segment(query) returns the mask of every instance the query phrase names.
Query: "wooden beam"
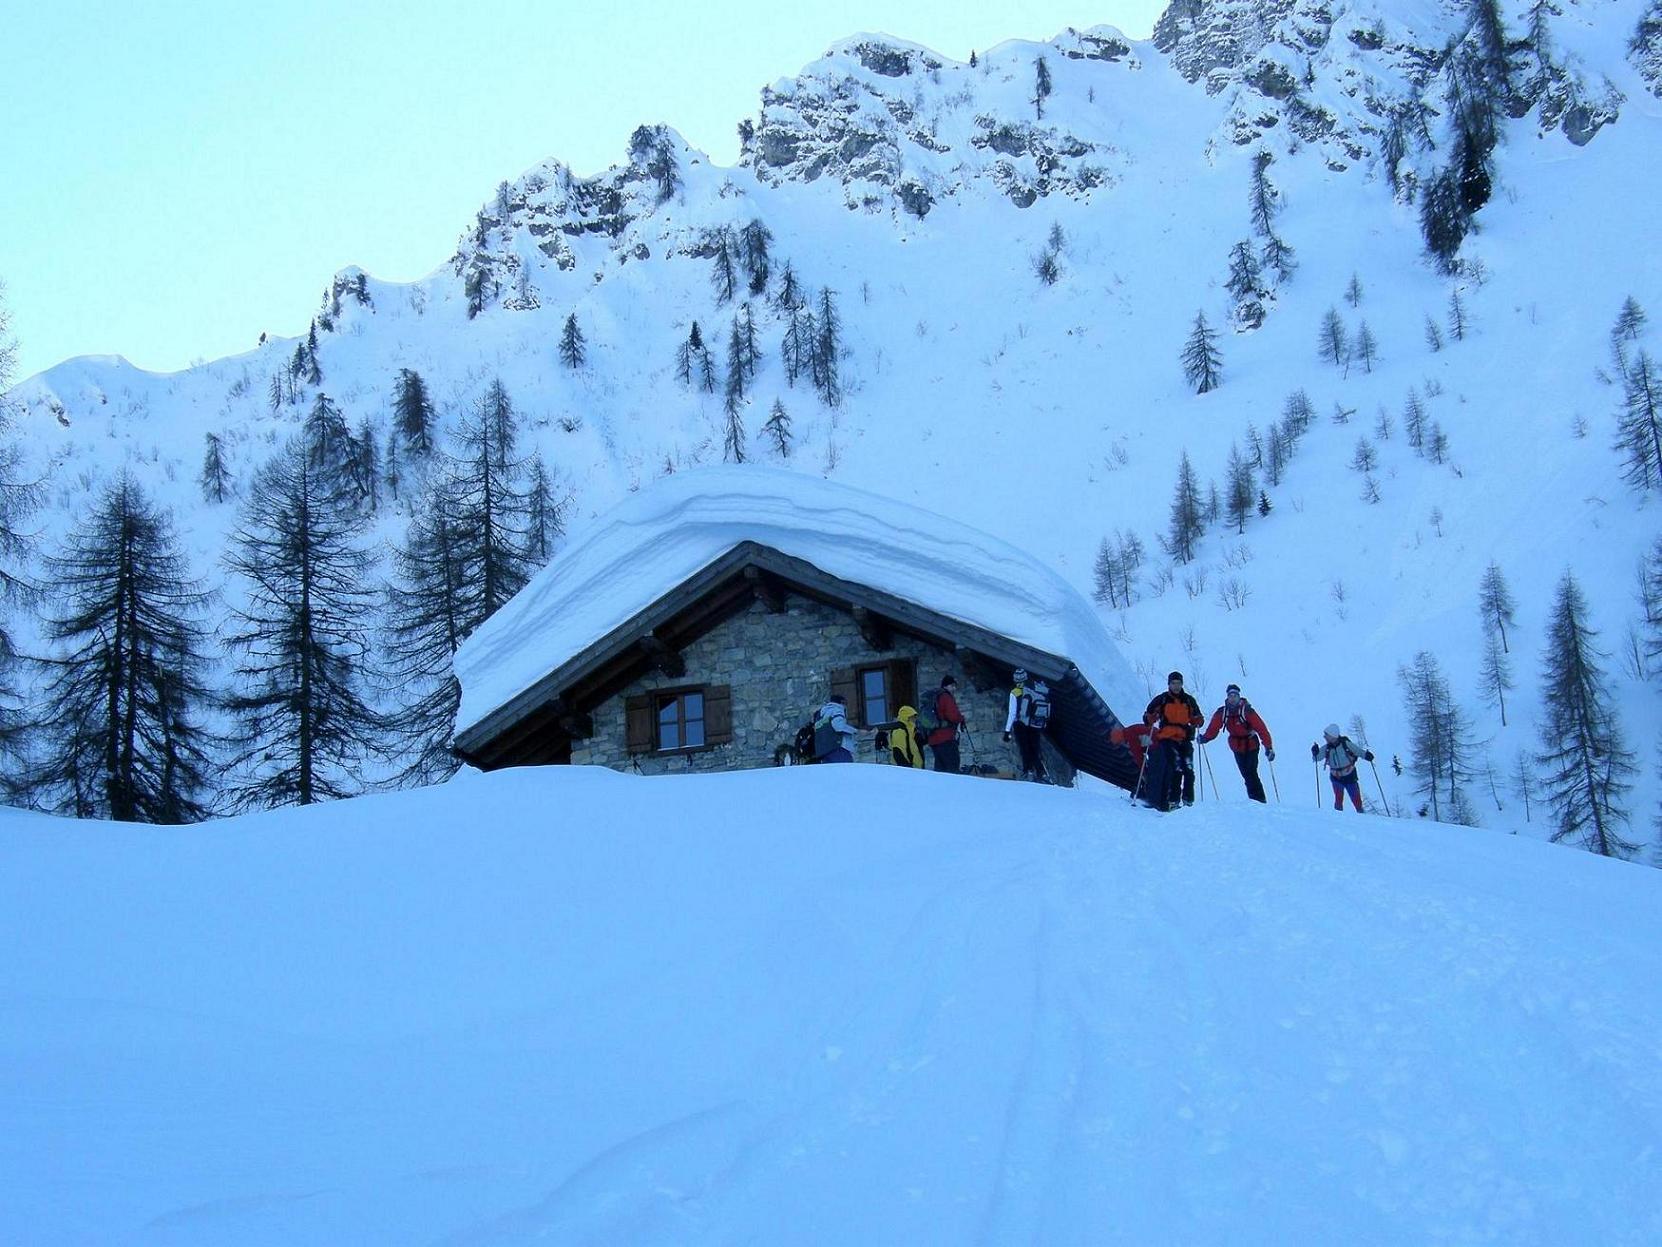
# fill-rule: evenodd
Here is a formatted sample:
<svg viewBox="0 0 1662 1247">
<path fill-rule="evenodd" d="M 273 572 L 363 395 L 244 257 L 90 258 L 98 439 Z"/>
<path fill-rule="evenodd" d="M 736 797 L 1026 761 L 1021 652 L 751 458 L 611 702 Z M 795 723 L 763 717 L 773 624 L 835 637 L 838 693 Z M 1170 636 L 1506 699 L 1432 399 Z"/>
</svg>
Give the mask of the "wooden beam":
<svg viewBox="0 0 1662 1247">
<path fill-rule="evenodd" d="M 769 612 L 775 614 L 783 613 L 786 608 L 785 592 L 780 584 L 771 576 L 758 567 L 752 565 L 744 568 L 743 577 L 749 584 L 755 598 L 763 603 Z"/>
<path fill-rule="evenodd" d="M 893 631 L 888 621 L 863 606 L 855 605 L 852 609 L 852 614 L 863 638 L 872 649 L 879 652 L 886 652 L 892 648 L 893 640 Z"/>
<path fill-rule="evenodd" d="M 638 639 L 637 645 L 658 670 L 668 677 L 678 679 L 685 676 L 685 663 L 680 653 L 668 645 L 653 632 L 648 631 Z"/>
</svg>

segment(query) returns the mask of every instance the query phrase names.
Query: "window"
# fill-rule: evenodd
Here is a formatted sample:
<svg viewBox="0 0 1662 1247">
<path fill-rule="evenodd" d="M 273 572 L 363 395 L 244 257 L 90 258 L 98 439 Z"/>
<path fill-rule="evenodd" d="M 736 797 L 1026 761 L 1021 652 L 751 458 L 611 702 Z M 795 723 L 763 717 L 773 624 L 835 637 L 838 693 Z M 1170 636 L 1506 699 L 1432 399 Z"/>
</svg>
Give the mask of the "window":
<svg viewBox="0 0 1662 1247">
<path fill-rule="evenodd" d="M 704 694 L 700 689 L 661 696 L 658 700 L 656 750 L 663 751 L 702 747 L 706 744 Z"/>
<path fill-rule="evenodd" d="M 732 743 L 732 687 L 724 685 L 683 685 L 627 696 L 624 703 L 627 752 L 631 755 L 662 753 L 687 753 Z"/>
<path fill-rule="evenodd" d="M 891 689 L 891 669 L 886 665 L 859 669 L 857 673 L 860 701 L 859 722 L 868 727 L 891 721 L 890 711 Z"/>
</svg>

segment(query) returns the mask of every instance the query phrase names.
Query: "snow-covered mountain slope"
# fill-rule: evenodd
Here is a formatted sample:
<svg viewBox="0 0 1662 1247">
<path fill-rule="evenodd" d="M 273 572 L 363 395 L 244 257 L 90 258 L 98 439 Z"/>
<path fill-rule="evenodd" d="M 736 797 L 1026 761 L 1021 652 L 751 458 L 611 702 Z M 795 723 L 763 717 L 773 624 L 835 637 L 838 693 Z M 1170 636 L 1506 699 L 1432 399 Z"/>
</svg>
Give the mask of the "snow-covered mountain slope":
<svg viewBox="0 0 1662 1247">
<path fill-rule="evenodd" d="M 0 811 L 0 1240 L 60 1244 L 960 1243 L 1653 1243 L 1662 1232 L 1653 1165 L 1662 1139 L 1662 994 L 1656 992 L 1657 872 L 1498 834 L 1302 810 L 1204 805 L 1168 816 L 1133 810 L 1112 790 L 1067 791 L 874 767 L 825 767 L 653 780 L 573 767 L 466 777 L 440 788 L 170 829 L 70 823 Z"/>
<path fill-rule="evenodd" d="M 1450 42 L 1471 38 L 1469 5 L 1178 2 L 1148 43 L 1101 28 L 989 49 L 972 68 L 882 35 L 849 38 L 800 75 L 767 88 L 740 168 L 717 168 L 666 128 L 643 127 L 624 165 L 588 180 L 551 161 L 494 194 L 432 277 L 402 287 L 343 273 L 329 288 L 318 336 L 322 382 L 272 411 L 267 394 L 297 347 L 291 339 L 163 378 L 109 359 L 74 359 L 15 388 L 24 431 L 51 476 L 47 537 L 61 533 L 102 480 L 124 462 L 184 516 L 199 567 L 215 569 L 235 508 L 203 505 L 195 483 L 205 432 L 220 432 L 243 480 L 296 428 L 320 387 L 355 421 L 386 422 L 393 377 L 415 368 L 453 418 L 499 376 L 526 416 L 526 443 L 559 470 L 579 523 L 660 474 L 722 458 L 722 399 L 676 379 L 676 353 L 696 319 L 721 365 L 738 305 L 714 293 L 712 230 L 763 223 L 775 239 L 767 297 L 750 301 L 765 354 L 742 406 L 750 455 L 770 456 L 758 430 L 777 398 L 797 434 L 787 466 L 918 503 L 1028 548 L 1087 591 L 1100 539 L 1131 530 L 1151 549 L 1134 605 L 1107 617 L 1150 689 L 1174 666 L 1208 704 L 1237 678 L 1285 744 L 1304 745 L 1324 722 L 1362 717 L 1376 750 L 1406 754 L 1414 728 L 1401 706 L 1394 672 L 1421 649 L 1438 653 L 1501 775 L 1536 741 L 1537 666 L 1553 584 L 1573 566 L 1610 652 L 1627 649 L 1634 562 L 1657 534 L 1654 503 L 1621 483 L 1608 331 L 1627 296 L 1662 317 L 1662 265 L 1650 219 L 1662 165 L 1662 101 L 1653 92 L 1656 36 L 1640 0 L 1562 2 L 1536 46 L 1521 7 L 1502 6 L 1516 67 L 1491 200 L 1477 215 L 1460 279 L 1441 277 L 1422 252 L 1418 205 L 1392 193 L 1379 159 L 1391 107 L 1423 104 L 1436 148 L 1409 151 L 1399 169 L 1410 188 L 1448 159 L 1441 72 Z M 1264 515 L 1234 534 L 1213 523 L 1196 562 L 1171 570 L 1157 552 L 1181 452 L 1220 485 L 1230 445 L 1273 425 L 1296 390 L 1309 396 L 1317 419 Z M 831 289 L 844 327 L 839 408 L 788 382 L 779 349 L 785 320 L 771 302 L 787 258 L 809 296 Z M 1297 273 L 1275 284 L 1261 328 L 1231 333 L 1230 249 L 1257 238 L 1248 212 L 1251 168 L 1262 150 L 1278 200 L 1274 230 L 1296 253 Z M 1477 581 L 1494 559 L 1520 604 L 1509 727 L 1478 697 Z M 1196 396 L 1177 359 L 1197 312 L 1222 329 L 1223 386 Z M 1621 716 L 1644 761 L 1661 720 L 1654 686 L 1612 659 Z M 1331 308 L 1352 337 L 1367 323 L 1378 358 L 1342 369 L 1320 359 L 1318 333 Z M 1401 417 L 1412 393 L 1449 439 L 1445 463 L 1408 449 Z M 569 314 L 589 341 L 583 369 L 564 368 L 555 347 Z M 1659 786 L 1647 773 L 1631 804 L 1639 838 L 1648 837 Z M 1483 779 L 1479 814 L 1509 820 L 1515 799 Z M 1350 466 L 1362 436 L 1374 446 L 1373 488 Z M 1047 286 L 1034 271 L 1056 230 L 1058 281 Z M 1472 329 L 1457 342 L 1447 323 L 1457 293 Z M 396 506 L 379 521 L 390 542 L 405 522 Z M 1036 62 L 1043 56 L 1051 85 L 1039 111 Z"/>
</svg>

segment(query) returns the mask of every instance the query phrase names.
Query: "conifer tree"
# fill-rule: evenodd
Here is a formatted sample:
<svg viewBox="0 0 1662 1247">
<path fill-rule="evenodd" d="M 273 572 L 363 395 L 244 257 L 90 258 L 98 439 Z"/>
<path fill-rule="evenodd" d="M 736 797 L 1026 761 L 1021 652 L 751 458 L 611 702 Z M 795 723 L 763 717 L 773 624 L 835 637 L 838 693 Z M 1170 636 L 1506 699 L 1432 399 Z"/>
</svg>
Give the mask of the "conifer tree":
<svg viewBox="0 0 1662 1247">
<path fill-rule="evenodd" d="M 1433 421 L 1427 429 L 1425 440 L 1425 455 L 1432 463 L 1440 465 L 1446 461 L 1448 450 L 1448 439 L 1439 422 Z"/>
<path fill-rule="evenodd" d="M 1338 367 L 1348 364 L 1349 355 L 1347 343 L 1348 337 L 1342 320 L 1336 308 L 1330 307 L 1324 317 L 1319 338 L 1319 351 L 1322 358 Z"/>
<path fill-rule="evenodd" d="M 1444 170 L 1426 183 L 1421 195 L 1420 218 L 1427 251 L 1434 259 L 1440 271 L 1446 274 L 1456 271 L 1456 257 L 1470 226 L 1470 215 L 1464 204 L 1457 175 L 1449 170 Z"/>
<path fill-rule="evenodd" d="M 1476 45 L 1476 70 L 1491 94 L 1509 92 L 1511 84 L 1512 68 L 1508 51 L 1508 40 L 1501 15 L 1498 0 L 1468 0 L 1472 20 L 1471 35 Z"/>
<path fill-rule="evenodd" d="M 838 407 L 842 400 L 842 388 L 840 379 L 841 323 L 835 302 L 835 292 L 822 286 L 818 302 L 819 311 L 812 339 L 809 368 L 816 390 L 826 407 Z"/>
<path fill-rule="evenodd" d="M 509 397 L 499 378 L 490 386 L 458 428 L 453 450 L 447 454 L 447 476 L 444 497 L 453 508 L 452 519 L 458 532 L 457 549 L 464 571 L 460 610 L 473 627 L 489 618 L 523 586 L 527 578 L 524 533 L 525 500 L 520 488 L 525 463 L 517 456 L 517 420 Z"/>
<path fill-rule="evenodd" d="M 1625 300 L 1611 331 L 1611 338 L 1619 340 L 1638 341 L 1648 322 L 1648 318 L 1642 307 L 1633 296 L 1629 295 Z"/>
<path fill-rule="evenodd" d="M 1358 308 L 1363 299 L 1363 288 L 1358 275 L 1354 271 L 1346 288 L 1345 295 L 1346 301 L 1354 308 Z"/>
<path fill-rule="evenodd" d="M 1507 627 L 1515 627 L 1515 603 L 1501 569 L 1496 562 L 1491 561 L 1486 568 L 1479 585 L 1479 613 L 1485 635 L 1497 635 L 1504 654 L 1509 652 Z"/>
<path fill-rule="evenodd" d="M 737 276 L 734 254 L 735 245 L 731 230 L 725 226 L 720 226 L 706 232 L 706 248 L 710 250 L 712 257 L 711 280 L 718 304 L 724 304 L 734 299 L 737 289 Z"/>
<path fill-rule="evenodd" d="M 1426 798 L 1429 814 L 1436 821 L 1470 822 L 1470 805 L 1463 792 L 1473 776 L 1471 756 L 1474 749 L 1469 720 L 1453 694 L 1435 656 L 1422 650 L 1409 665 L 1398 668 L 1398 679 L 1404 698 L 1404 710 L 1409 722 L 1415 724 L 1409 770 L 1416 783 L 1416 791 Z"/>
<path fill-rule="evenodd" d="M 585 339 L 577 323 L 574 311 L 566 318 L 559 347 L 560 360 L 568 369 L 577 370 L 583 368 L 586 361 Z"/>
<path fill-rule="evenodd" d="M 347 468 L 347 476 L 353 499 L 365 511 L 372 514 L 378 510 L 380 503 L 382 476 L 379 430 L 367 416 L 362 418 L 351 438 Z"/>
<path fill-rule="evenodd" d="M 1501 646 L 1498 635 L 1491 633 L 1484 638 L 1484 647 L 1479 669 L 1479 686 L 1490 704 L 1497 706 L 1503 727 L 1507 725 L 1505 694 L 1515 687 L 1512 676 L 1509 656 Z"/>
<path fill-rule="evenodd" d="M 1418 454 L 1424 448 L 1427 417 L 1422 403 L 1415 389 L 1411 387 L 1408 393 L 1403 415 L 1404 430 L 1409 446 Z"/>
<path fill-rule="evenodd" d="M 456 771 L 460 763 L 448 749 L 460 700 L 460 686 L 452 670 L 453 656 L 476 622 L 464 617 L 462 537 L 454 517 L 457 507 L 441 481 L 433 483 L 408 527 L 403 544 L 393 550 L 396 579 L 387 592 L 385 652 L 389 687 L 398 692 L 400 705 L 390 724 L 400 758 L 408 759 L 397 777 L 401 786 L 441 782 Z"/>
<path fill-rule="evenodd" d="M 745 444 L 746 434 L 742 417 L 742 401 L 735 399 L 730 386 L 725 408 L 725 418 L 723 452 L 724 462 L 740 464 L 746 462 Z"/>
<path fill-rule="evenodd" d="M 788 315 L 792 312 L 805 306 L 806 298 L 801 288 L 791 261 L 787 259 L 782 267 L 773 305 L 781 315 Z"/>
<path fill-rule="evenodd" d="M 1094 586 L 1093 591 L 1093 600 L 1100 604 L 1112 604 L 1115 596 L 1114 553 L 1107 535 L 1101 539 L 1093 567 Z"/>
<path fill-rule="evenodd" d="M 339 482 L 347 479 L 353 451 L 351 434 L 341 410 L 320 390 L 304 422 L 302 434 L 310 466 L 314 469 L 335 476 Z"/>
<path fill-rule="evenodd" d="M 1624 404 L 1619 423 L 1619 446 L 1627 452 L 1626 479 L 1637 489 L 1643 491 L 1662 481 L 1662 374 L 1658 373 L 1647 352 L 1641 351 L 1625 375 Z"/>
<path fill-rule="evenodd" d="M 1252 463 L 1232 444 L 1226 471 L 1227 514 L 1228 522 L 1236 527 L 1238 533 L 1244 533 L 1245 524 L 1253 509 L 1258 492 Z"/>
<path fill-rule="evenodd" d="M 1363 362 L 1366 373 L 1371 373 L 1373 364 L 1377 356 L 1378 349 L 1377 342 L 1365 319 L 1360 323 L 1356 332 L 1352 354 Z"/>
<path fill-rule="evenodd" d="M 1194 560 L 1197 543 L 1203 532 L 1202 502 L 1197 479 L 1186 450 L 1181 455 L 1178 478 L 1171 503 L 1168 535 L 1161 542 L 1167 553 L 1182 565 Z"/>
<path fill-rule="evenodd" d="M 1350 465 L 1352 469 L 1366 474 L 1373 472 L 1377 465 L 1377 451 L 1365 435 L 1358 438 Z"/>
<path fill-rule="evenodd" d="M 1633 753 L 1626 747 L 1610 703 L 1610 695 L 1584 597 L 1573 573 L 1566 572 L 1559 586 L 1552 611 L 1542 677 L 1544 704 L 1541 719 L 1541 750 L 1536 759 L 1545 770 L 1541 785 L 1557 824 L 1552 841 L 1573 840 L 1594 853 L 1629 858 L 1638 846 L 1621 835 L 1629 817 L 1621 804 L 1637 771 Z"/>
<path fill-rule="evenodd" d="M 225 565 L 247 580 L 245 605 L 238 609 L 226 643 L 239 657 L 234 671 L 238 689 L 225 702 L 234 717 L 231 803 L 237 809 L 311 803 L 350 795 L 361 788 L 361 772 L 385 723 L 366 699 L 373 558 L 362 545 L 363 521 L 337 479 L 314 468 L 304 441 L 293 441 L 255 477 Z"/>
<path fill-rule="evenodd" d="M 791 420 L 781 400 L 776 398 L 769 417 L 763 427 L 763 432 L 770 440 L 778 456 L 783 459 L 789 457 L 792 441 Z"/>
<path fill-rule="evenodd" d="M 768 227 L 759 220 L 753 219 L 741 230 L 739 242 L 740 257 L 747 279 L 749 293 L 753 296 L 761 296 L 765 294 L 771 271 L 771 258 L 770 253 L 773 236 Z"/>
<path fill-rule="evenodd" d="M 698 322 L 694 319 L 687 338 L 677 351 L 677 377 L 684 384 L 692 385 L 695 380 L 708 393 L 713 387 L 713 376 L 709 359 L 709 353 L 703 338 Z"/>
<path fill-rule="evenodd" d="M 284 388 L 281 373 L 273 372 L 268 387 L 268 407 L 274 413 L 279 411 L 284 401 Z"/>
<path fill-rule="evenodd" d="M 526 507 L 526 552 L 529 560 L 538 566 L 546 565 L 551 557 L 554 542 L 565 532 L 564 503 L 554 497 L 552 480 L 540 456 L 535 453 L 531 458 L 527 476 Z"/>
<path fill-rule="evenodd" d="M 82 526 L 48 562 L 60 610 L 46 625 L 60 649 L 44 663 L 49 673 L 40 715 L 38 761 L 30 777 L 31 794 L 45 808 L 74 816 L 157 823 L 199 821 L 207 812 L 200 799 L 210 785 L 209 735 L 199 720 L 211 697 L 204 679 L 206 634 L 200 622 L 211 596 L 189 575 L 169 516 L 155 507 L 136 483 L 123 474 L 105 491 Z"/>
<path fill-rule="evenodd" d="M 1186 379 L 1198 394 L 1204 394 L 1221 386 L 1221 354 L 1216 345 L 1216 334 L 1206 323 L 1204 312 L 1199 311 L 1181 357 Z"/>
<path fill-rule="evenodd" d="M 1283 423 L 1279 422 L 1271 426 L 1265 441 L 1265 458 L 1264 467 L 1265 477 L 1269 485 L 1278 486 L 1282 481 L 1286 468 L 1290 462 L 1292 450 L 1283 431 Z"/>
<path fill-rule="evenodd" d="M 40 484 L 23 479 L 22 452 L 4 403 L 0 403 L 0 605 L 22 607 L 36 600 L 38 588 L 27 574 L 35 539 L 24 523 L 40 503 Z M 26 727 L 15 679 L 18 660 L 8 617 L 0 613 L 0 757 L 19 754 L 25 742 Z M 11 362 L 0 356 L 0 394 L 9 385 Z M 5 342 L 4 304 L 0 301 L 0 345 Z M 12 787 L 0 771 L 0 787 Z"/>
<path fill-rule="evenodd" d="M 787 318 L 786 326 L 781 343 L 780 354 L 787 384 L 794 388 L 797 379 L 807 368 L 807 363 L 811 355 L 814 336 L 813 318 L 801 308 L 792 306 L 786 314 Z"/>
<path fill-rule="evenodd" d="M 394 426 L 405 450 L 410 454 L 425 458 L 433 450 L 433 433 L 436 417 L 424 380 L 417 372 L 406 368 L 399 370 L 394 389 Z"/>
<path fill-rule="evenodd" d="M 400 487 L 402 483 L 402 465 L 398 430 L 396 425 L 389 430 L 384 444 L 383 461 L 383 473 L 389 496 L 396 501 L 400 496 Z"/>
<path fill-rule="evenodd" d="M 205 450 L 203 466 L 199 479 L 205 500 L 216 503 L 224 503 L 230 491 L 230 474 L 225 462 L 222 440 L 218 434 L 210 432 L 205 435 Z"/>
<path fill-rule="evenodd" d="M 1278 207 L 1278 194 L 1268 178 L 1267 171 L 1274 158 L 1267 150 L 1261 149 L 1253 154 L 1250 184 L 1249 203 L 1251 224 L 1257 233 L 1266 238 L 1274 235 L 1273 223 Z"/>
<path fill-rule="evenodd" d="M 1041 55 L 1035 60 L 1035 88 L 1034 101 L 1037 119 L 1042 121 L 1044 114 L 1044 105 L 1052 90 L 1052 81 L 1046 58 Z"/>
<path fill-rule="evenodd" d="M 1427 345 L 1433 353 L 1438 353 L 1442 350 L 1443 340 L 1441 330 L 1433 318 L 1428 314 L 1425 320 L 1425 337 Z"/>
<path fill-rule="evenodd" d="M 1260 490 L 1257 507 L 1260 517 L 1267 517 L 1273 508 L 1272 504 L 1265 491 Z"/>
<path fill-rule="evenodd" d="M 1463 341 L 1471 329 L 1471 319 L 1457 286 L 1450 290 L 1448 313 L 1449 334 L 1457 341 Z"/>
<path fill-rule="evenodd" d="M 741 307 L 734 326 L 737 336 L 737 357 L 744 371 L 746 387 L 754 380 L 761 355 L 750 305 L 746 302 Z"/>
</svg>

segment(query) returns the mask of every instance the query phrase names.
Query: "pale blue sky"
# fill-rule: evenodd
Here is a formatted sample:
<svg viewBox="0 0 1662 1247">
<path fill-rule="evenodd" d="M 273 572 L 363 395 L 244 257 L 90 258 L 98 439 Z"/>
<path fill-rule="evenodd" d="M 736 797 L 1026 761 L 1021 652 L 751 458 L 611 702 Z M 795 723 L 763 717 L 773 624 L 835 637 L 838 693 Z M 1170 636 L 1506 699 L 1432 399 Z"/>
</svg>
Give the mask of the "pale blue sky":
<svg viewBox="0 0 1662 1247">
<path fill-rule="evenodd" d="M 958 58 L 1010 38 L 1047 38 L 1068 26 L 1116 25 L 1133 38 L 1147 37 L 1165 0 L 823 0 L 800 7 L 771 0 L 731 0 L 713 5 L 506 0 L 480 7 L 428 2 L 285 0 L 259 5 L 163 0 L 154 5 L 78 0 L 0 0 L 5 62 L 0 74 L 0 266 L 21 347 L 19 378 L 76 354 L 118 353 L 147 368 L 170 369 L 252 347 L 260 332 L 298 333 L 334 271 L 353 263 L 386 280 L 413 280 L 437 267 L 496 184 L 551 156 L 587 175 L 622 160 L 628 135 L 641 122 L 667 122 L 722 164 L 736 159 L 736 122 L 755 113 L 761 86 L 800 70 L 838 39 L 864 30 L 893 34 Z"/>
</svg>

